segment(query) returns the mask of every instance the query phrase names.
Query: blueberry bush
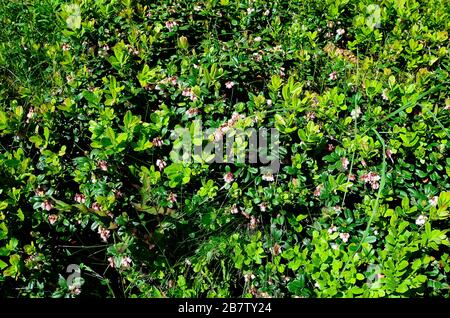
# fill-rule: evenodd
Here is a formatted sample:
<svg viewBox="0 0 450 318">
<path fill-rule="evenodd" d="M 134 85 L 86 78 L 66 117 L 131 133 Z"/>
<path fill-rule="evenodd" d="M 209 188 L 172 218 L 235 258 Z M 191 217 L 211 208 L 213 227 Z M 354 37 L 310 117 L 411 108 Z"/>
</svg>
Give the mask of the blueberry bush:
<svg viewBox="0 0 450 318">
<path fill-rule="evenodd" d="M 203 0 L 0 0 L 0 263 L 0 296 L 5 297 L 448 297 L 450 184 L 449 7 L 446 0 Z M 259 163 L 209 163 L 204 159 L 187 162 L 176 161 L 172 152 L 180 142 L 172 133 L 178 127 L 193 129 L 194 121 L 201 120 L 204 128 L 216 131 L 219 138 L 226 127 L 275 128 L 279 133 L 279 172 L 262 174 Z"/>
</svg>

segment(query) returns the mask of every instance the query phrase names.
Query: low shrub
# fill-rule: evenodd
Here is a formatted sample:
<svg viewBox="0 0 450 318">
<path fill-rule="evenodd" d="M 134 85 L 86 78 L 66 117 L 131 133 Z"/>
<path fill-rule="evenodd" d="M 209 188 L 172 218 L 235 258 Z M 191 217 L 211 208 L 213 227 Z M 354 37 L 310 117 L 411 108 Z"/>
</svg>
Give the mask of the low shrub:
<svg viewBox="0 0 450 318">
<path fill-rule="evenodd" d="M 0 295 L 10 297 L 448 297 L 449 241 L 447 235 L 450 203 L 449 114 L 449 14 L 447 1 L 297 0 L 209 0 L 205 1 L 81 0 L 0 0 L 0 226 Z M 279 171 L 265 172 L 261 163 L 238 162 L 210 163 L 206 156 L 182 161 L 175 154 L 185 144 L 174 132 L 185 127 L 197 146 L 209 141 L 196 139 L 194 129 L 200 121 L 203 129 L 215 132 L 208 139 L 221 138 L 226 129 L 277 129 Z M 248 140 L 235 139 L 235 151 L 248 146 Z"/>
</svg>

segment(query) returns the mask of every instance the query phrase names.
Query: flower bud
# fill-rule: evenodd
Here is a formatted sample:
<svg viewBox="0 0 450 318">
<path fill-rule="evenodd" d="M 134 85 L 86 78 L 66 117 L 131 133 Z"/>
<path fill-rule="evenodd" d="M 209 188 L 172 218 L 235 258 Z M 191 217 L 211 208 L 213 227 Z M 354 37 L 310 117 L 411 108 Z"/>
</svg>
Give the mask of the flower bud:
<svg viewBox="0 0 450 318">
<path fill-rule="evenodd" d="M 186 50 L 187 49 L 189 45 L 187 37 L 183 36 L 182 35 L 179 39 L 178 37 L 178 47 L 184 50 Z"/>
</svg>

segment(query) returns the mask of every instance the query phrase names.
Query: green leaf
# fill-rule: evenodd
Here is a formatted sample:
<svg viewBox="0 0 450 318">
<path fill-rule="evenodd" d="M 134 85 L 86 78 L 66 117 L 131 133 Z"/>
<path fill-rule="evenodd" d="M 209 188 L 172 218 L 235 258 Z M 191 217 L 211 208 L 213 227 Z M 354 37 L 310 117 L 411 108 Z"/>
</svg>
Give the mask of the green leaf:
<svg viewBox="0 0 450 318">
<path fill-rule="evenodd" d="M 7 237 L 8 233 L 8 229 L 5 223 L 3 222 L 1 223 L 0 224 L 0 240 L 5 239 Z"/>
<path fill-rule="evenodd" d="M 34 135 L 29 138 L 30 142 L 34 143 L 36 148 L 39 148 L 43 142 L 43 139 L 38 135 Z"/>
<path fill-rule="evenodd" d="M 365 278 L 365 276 L 363 274 L 359 273 L 356 274 L 356 279 L 359 280 L 364 280 Z"/>
<path fill-rule="evenodd" d="M 408 286 L 404 283 L 403 283 L 397 287 L 396 292 L 402 294 L 408 291 Z"/>
<path fill-rule="evenodd" d="M 191 171 L 192 170 L 180 163 L 173 163 L 164 169 L 164 173 L 167 175 L 170 180 L 169 182 L 169 186 L 173 188 L 180 184 L 185 184 L 189 182 L 190 180 Z"/>
<path fill-rule="evenodd" d="M 441 209 L 449 209 L 450 205 L 450 192 L 441 192 L 438 199 L 438 207 Z"/>
<path fill-rule="evenodd" d="M 96 106 L 100 103 L 101 99 L 102 98 L 98 95 L 90 91 L 86 90 L 85 89 L 82 93 L 83 97 L 91 104 L 95 106 Z"/>
<path fill-rule="evenodd" d="M 303 289 L 305 285 L 305 281 L 303 276 L 299 276 L 301 277 L 289 283 L 287 287 L 290 292 L 296 295 L 300 294 L 301 289 Z"/>
<path fill-rule="evenodd" d="M 15 255 L 11 255 L 9 260 L 10 264 L 14 266 L 18 266 L 20 263 L 20 256 L 17 254 L 13 254 Z"/>
<path fill-rule="evenodd" d="M 5 201 L 1 201 L 3 202 L 0 202 L 0 210 L 2 210 L 6 209 L 6 208 L 8 205 L 9 204 Z"/>
<path fill-rule="evenodd" d="M 50 134 L 50 132 L 48 128 L 49 127 L 44 127 L 44 135 L 46 142 L 48 142 Z"/>
<path fill-rule="evenodd" d="M 420 259 L 416 259 L 416 261 L 415 259 L 411 267 L 414 270 L 418 270 L 420 267 L 422 263 Z"/>
<path fill-rule="evenodd" d="M 148 84 L 153 82 L 156 81 L 157 77 L 157 73 L 161 71 L 160 67 L 156 67 L 152 69 L 146 64 L 145 64 L 141 72 L 138 73 L 137 78 L 141 86 L 144 87 Z"/>
<path fill-rule="evenodd" d="M 404 260 L 402 260 L 397 266 L 397 268 L 396 266 L 397 271 L 401 271 L 406 268 L 409 264 L 408 261 Z"/>
<path fill-rule="evenodd" d="M 371 244 L 377 241 L 377 240 L 376 236 L 369 236 L 367 237 L 366 237 L 364 241 L 365 243 L 369 243 Z"/>
<path fill-rule="evenodd" d="M 140 117 L 136 116 L 133 116 L 130 110 L 128 110 L 125 115 L 124 118 L 123 122 L 124 122 L 125 129 L 127 132 L 129 131 L 133 132 L 134 128 L 138 125 L 140 121 Z"/>
<path fill-rule="evenodd" d="M 7 263 L 3 262 L 5 261 L 0 260 L 0 270 L 2 270 L 8 266 Z"/>
</svg>

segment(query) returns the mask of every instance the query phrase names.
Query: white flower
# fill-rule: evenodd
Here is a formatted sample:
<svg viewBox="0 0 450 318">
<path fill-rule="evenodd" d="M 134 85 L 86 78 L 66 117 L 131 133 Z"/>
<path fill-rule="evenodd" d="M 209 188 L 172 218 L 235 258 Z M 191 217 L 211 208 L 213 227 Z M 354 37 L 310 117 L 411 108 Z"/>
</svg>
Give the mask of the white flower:
<svg viewBox="0 0 450 318">
<path fill-rule="evenodd" d="M 332 80 L 336 80 L 337 78 L 337 73 L 338 72 L 334 71 L 333 72 L 329 74 L 329 79 Z"/>
<path fill-rule="evenodd" d="M 197 108 L 191 108 L 186 111 L 186 116 L 187 114 L 188 118 L 191 118 L 195 116 L 199 113 L 199 109 Z"/>
<path fill-rule="evenodd" d="M 262 55 L 257 53 L 253 53 L 253 56 L 254 60 L 258 62 L 262 60 Z"/>
<path fill-rule="evenodd" d="M 183 90 L 182 95 L 183 96 L 188 97 L 193 101 L 197 100 L 197 96 L 195 94 L 192 90 L 193 89 L 187 88 Z"/>
<path fill-rule="evenodd" d="M 375 172 L 370 172 L 369 175 L 369 180 L 372 182 L 376 182 L 380 180 L 381 178 L 379 174 Z"/>
<path fill-rule="evenodd" d="M 259 36 L 255 38 L 254 39 L 255 42 L 259 42 L 263 39 Z"/>
<path fill-rule="evenodd" d="M 153 146 L 157 147 L 161 147 L 163 144 L 163 142 L 161 138 L 159 137 L 155 137 L 152 141 Z"/>
<path fill-rule="evenodd" d="M 259 207 L 261 211 L 261 212 L 265 212 L 267 210 L 268 204 L 264 202 L 262 202 L 259 206 Z"/>
<path fill-rule="evenodd" d="M 321 191 L 323 187 L 323 185 L 318 185 L 315 189 L 313 194 L 315 195 L 313 196 L 319 196 L 321 195 Z"/>
<path fill-rule="evenodd" d="M 346 243 L 347 243 L 350 236 L 348 233 L 340 233 L 339 236 L 345 244 Z"/>
<path fill-rule="evenodd" d="M 245 115 L 242 115 L 236 112 L 233 112 L 232 116 L 229 122 L 232 126 L 233 125 L 240 119 L 244 119 L 245 117 Z"/>
<path fill-rule="evenodd" d="M 79 193 L 75 194 L 74 199 L 76 202 L 81 203 L 85 203 L 86 199 L 84 195 L 82 194 L 77 194 Z"/>
<path fill-rule="evenodd" d="M 114 257 L 110 257 L 108 258 L 109 266 L 112 268 L 116 267 L 115 266 L 115 262 Z"/>
<path fill-rule="evenodd" d="M 165 24 L 166 28 L 170 31 L 172 31 L 173 28 L 178 25 L 177 22 L 173 21 L 167 21 Z"/>
<path fill-rule="evenodd" d="M 428 218 L 425 216 L 421 214 L 416 220 L 416 222 L 415 220 L 416 225 L 421 226 L 423 226 L 426 222 Z"/>
<path fill-rule="evenodd" d="M 332 234 L 332 233 L 337 231 L 337 227 L 336 226 L 332 226 L 328 229 L 328 233 L 331 234 Z"/>
<path fill-rule="evenodd" d="M 233 81 L 229 81 L 225 83 L 225 85 L 227 89 L 231 89 L 235 84 Z"/>
<path fill-rule="evenodd" d="M 312 111 L 308 111 L 305 116 L 307 119 L 311 121 L 315 119 L 316 115 L 316 113 Z"/>
<path fill-rule="evenodd" d="M 226 173 L 224 176 L 224 181 L 228 184 L 229 184 L 234 180 L 233 173 L 229 172 L 230 173 Z"/>
<path fill-rule="evenodd" d="M 273 47 L 273 51 L 275 52 L 280 51 L 282 51 L 282 46 L 280 45 L 276 45 L 278 46 Z M 283 69 L 284 71 L 284 68 Z"/>
<path fill-rule="evenodd" d="M 375 172 L 369 172 L 368 174 L 364 174 L 359 178 L 366 183 L 370 183 L 372 189 L 378 189 L 379 187 L 379 182 L 381 178 L 379 174 Z"/>
<path fill-rule="evenodd" d="M 262 180 L 270 182 L 273 182 L 274 181 L 274 177 L 272 173 L 268 172 L 262 175 Z"/>
<path fill-rule="evenodd" d="M 356 107 L 355 109 L 351 111 L 351 117 L 354 119 L 356 119 L 362 114 L 361 109 L 360 107 Z"/>
<path fill-rule="evenodd" d="M 28 123 L 30 119 L 32 119 L 34 117 L 35 113 L 34 109 L 35 108 L 31 107 L 28 112 L 27 114 L 27 118 L 26 122 Z"/>
<path fill-rule="evenodd" d="M 249 282 L 251 280 L 255 278 L 255 275 L 251 273 L 248 273 L 244 275 L 245 282 Z"/>
<path fill-rule="evenodd" d="M 382 99 L 385 100 L 389 100 L 388 96 L 387 95 L 387 89 L 384 89 L 382 93 Z"/>
<path fill-rule="evenodd" d="M 98 163 L 98 168 L 103 171 L 107 171 L 108 169 L 108 165 L 106 161 L 104 160 L 100 160 Z"/>
<path fill-rule="evenodd" d="M 52 225 L 58 220 L 58 216 L 54 214 L 52 214 L 48 216 L 48 220 L 51 225 Z"/>
<path fill-rule="evenodd" d="M 160 171 L 162 171 L 167 165 L 167 164 L 164 160 L 158 159 L 156 161 L 156 165 L 157 165 Z"/>
<path fill-rule="evenodd" d="M 438 202 L 438 196 L 435 196 L 428 201 L 431 206 L 436 206 Z"/>
<path fill-rule="evenodd" d="M 233 214 L 237 214 L 239 211 L 239 209 L 235 203 L 231 208 L 231 213 Z"/>
<path fill-rule="evenodd" d="M 249 226 L 250 229 L 252 230 L 256 229 L 258 221 L 254 216 L 251 216 Z"/>
<path fill-rule="evenodd" d="M 346 157 L 342 157 L 341 159 L 341 163 L 344 170 L 347 170 L 348 169 L 349 161 Z"/>
<path fill-rule="evenodd" d="M 70 293 L 74 295 L 79 295 L 81 293 L 81 289 L 75 284 L 68 286 Z"/>
<path fill-rule="evenodd" d="M 337 35 L 342 36 L 345 32 L 345 30 L 341 28 L 339 29 L 337 29 L 336 33 Z"/>
<path fill-rule="evenodd" d="M 188 95 L 189 97 L 191 93 L 191 89 L 189 88 L 185 88 L 182 92 L 182 96 L 188 97 Z"/>
<path fill-rule="evenodd" d="M 249 15 L 255 11 L 255 9 L 253 8 L 249 8 L 248 7 L 247 12 Z"/>
<path fill-rule="evenodd" d="M 41 204 L 41 208 L 47 210 L 45 211 L 49 211 L 53 209 L 53 205 L 49 200 L 46 200 Z"/>
<path fill-rule="evenodd" d="M 339 249 L 339 245 L 335 243 L 332 243 L 331 245 L 332 249 L 336 250 Z"/>
<path fill-rule="evenodd" d="M 167 200 L 173 203 L 177 202 L 177 195 L 175 193 L 171 192 L 170 192 L 168 196 Z"/>
<path fill-rule="evenodd" d="M 102 240 L 106 243 L 108 239 L 110 236 L 110 231 L 108 229 L 104 228 L 101 226 L 98 227 L 98 232 Z"/>
<path fill-rule="evenodd" d="M 122 268 L 129 268 L 131 264 L 132 261 L 130 257 L 123 257 L 121 261 L 121 264 Z"/>
</svg>

